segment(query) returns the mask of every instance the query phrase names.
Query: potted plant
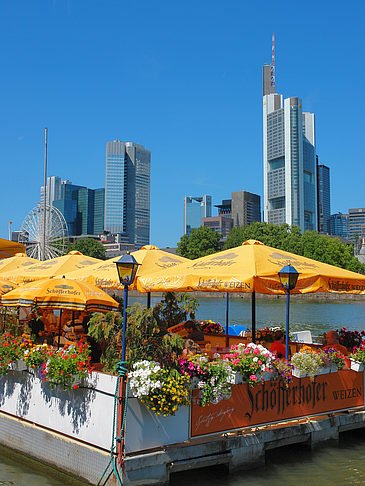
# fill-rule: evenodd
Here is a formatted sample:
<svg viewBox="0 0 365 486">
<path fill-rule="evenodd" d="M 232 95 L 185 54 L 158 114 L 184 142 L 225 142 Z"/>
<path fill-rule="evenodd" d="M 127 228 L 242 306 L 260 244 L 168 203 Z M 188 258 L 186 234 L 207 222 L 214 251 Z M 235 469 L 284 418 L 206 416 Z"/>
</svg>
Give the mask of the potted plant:
<svg viewBox="0 0 365 486">
<path fill-rule="evenodd" d="M 312 377 L 319 372 L 320 369 L 323 368 L 323 360 L 319 353 L 315 352 L 315 350 L 308 351 L 304 346 L 299 352 L 294 354 L 291 360 L 293 367 L 292 375 L 300 378 L 308 376 Z"/>
<path fill-rule="evenodd" d="M 216 404 L 222 400 L 228 399 L 231 395 L 231 386 L 234 382 L 234 374 L 232 369 L 228 360 L 224 359 L 220 359 L 216 361 L 206 362 L 201 365 L 205 373 L 204 378 L 198 384 L 198 388 L 200 389 L 199 396 L 201 406 L 204 406 L 210 403 Z"/>
<path fill-rule="evenodd" d="M 200 326 L 203 333 L 208 334 L 223 334 L 225 333 L 224 329 L 220 324 L 210 320 L 207 321 L 203 321 Z"/>
<path fill-rule="evenodd" d="M 203 368 L 205 363 L 209 361 L 208 356 L 199 354 L 201 355 L 193 355 L 178 359 L 181 374 L 189 376 L 190 382 L 190 389 L 194 389 L 198 388 L 198 383 L 204 380 L 206 376 L 206 372 Z"/>
<path fill-rule="evenodd" d="M 330 372 L 335 372 L 344 368 L 345 364 L 345 356 L 339 351 L 334 348 L 330 347 L 322 351 L 327 355 L 328 361 L 329 359 Z"/>
<path fill-rule="evenodd" d="M 355 349 L 353 353 L 350 354 L 351 368 L 353 370 L 358 371 L 362 371 L 364 370 L 365 358 L 365 345 L 361 344 L 360 346 Z"/>
<path fill-rule="evenodd" d="M 49 345 L 45 344 L 33 344 L 30 348 L 24 351 L 24 360 L 27 367 L 37 370 L 48 360 L 48 353 L 53 349 Z"/>
<path fill-rule="evenodd" d="M 132 394 L 141 400 L 153 414 L 167 416 L 174 415 L 180 406 L 189 404 L 189 393 L 188 386 L 189 376 L 180 374 L 175 370 L 170 370 L 162 368 L 159 363 L 152 361 L 144 360 L 133 363 L 132 370 L 128 374 L 129 385 Z"/>
<path fill-rule="evenodd" d="M 248 382 L 250 386 L 256 385 L 263 381 L 266 381 L 272 379 L 273 370 L 272 368 L 272 364 L 274 357 L 265 347 L 250 342 L 247 346 L 241 342 L 240 344 L 231 346 L 231 352 L 223 357 L 231 363 L 232 370 L 236 372 L 235 380 L 235 384 L 244 382 Z"/>
<path fill-rule="evenodd" d="M 89 345 L 81 340 L 75 345 L 65 346 L 64 348 L 53 351 L 52 349 L 48 353 L 48 358 L 46 362 L 41 365 L 39 372 L 42 379 L 50 383 L 52 389 L 56 383 L 57 384 L 62 385 L 64 389 L 71 388 L 76 389 L 82 380 L 88 376 L 91 373 L 92 369 L 90 365 L 90 352 Z"/>
<path fill-rule="evenodd" d="M 24 337 L 16 337 L 12 336 L 9 332 L 6 332 L 1 335 L 0 340 L 0 374 L 3 375 L 7 374 L 10 371 L 21 371 L 27 369 L 23 360 L 23 349 L 26 344 L 28 347 L 28 340 Z"/>
</svg>

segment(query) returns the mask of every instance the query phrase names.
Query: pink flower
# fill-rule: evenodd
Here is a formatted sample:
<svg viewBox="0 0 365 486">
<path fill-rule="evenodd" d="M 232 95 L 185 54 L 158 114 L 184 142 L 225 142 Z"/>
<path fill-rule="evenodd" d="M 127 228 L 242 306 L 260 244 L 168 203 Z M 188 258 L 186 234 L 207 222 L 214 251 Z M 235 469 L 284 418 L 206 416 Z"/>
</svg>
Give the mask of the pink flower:
<svg viewBox="0 0 365 486">
<path fill-rule="evenodd" d="M 256 348 L 255 347 L 254 352 L 255 355 L 260 354 L 260 352 L 258 348 Z"/>
<path fill-rule="evenodd" d="M 256 381 L 257 380 L 257 376 L 255 375 L 250 375 L 249 379 L 252 381 Z"/>
<path fill-rule="evenodd" d="M 233 360 L 232 361 L 233 366 L 234 365 L 239 364 L 239 359 L 237 358 Z"/>
<path fill-rule="evenodd" d="M 262 361 L 260 360 L 258 360 L 258 364 L 261 365 L 262 365 Z"/>
</svg>

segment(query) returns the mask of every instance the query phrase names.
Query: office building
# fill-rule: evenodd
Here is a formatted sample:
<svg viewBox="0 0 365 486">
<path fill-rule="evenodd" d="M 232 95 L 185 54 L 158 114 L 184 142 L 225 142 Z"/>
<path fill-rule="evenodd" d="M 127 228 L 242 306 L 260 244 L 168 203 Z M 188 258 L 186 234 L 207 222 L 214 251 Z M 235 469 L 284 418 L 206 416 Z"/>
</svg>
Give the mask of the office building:
<svg viewBox="0 0 365 486">
<path fill-rule="evenodd" d="M 231 215 L 233 222 L 234 227 L 247 226 L 256 221 L 261 222 L 261 199 L 259 195 L 255 194 L 245 191 L 237 191 L 231 193 L 232 197 L 231 201 Z"/>
<path fill-rule="evenodd" d="M 221 215 L 225 217 L 231 217 L 232 213 L 232 199 L 228 199 L 226 200 L 222 200 L 222 203 L 219 205 L 215 205 L 215 206 L 218 210 L 218 215 Z"/>
<path fill-rule="evenodd" d="M 233 219 L 222 215 L 217 215 L 219 216 L 202 218 L 202 226 L 207 227 L 219 233 L 223 239 L 226 239 L 229 233 L 233 227 Z"/>
<path fill-rule="evenodd" d="M 302 112 L 302 102 L 300 98 L 294 97 L 283 99 L 283 95 L 275 93 L 275 79 L 272 74 L 273 62 L 271 66 L 264 66 L 263 73 L 263 155 L 264 177 L 264 221 L 268 223 L 296 225 L 303 230 L 317 230 L 317 189 L 315 147 L 315 124 L 314 113 Z"/>
<path fill-rule="evenodd" d="M 94 190 L 81 186 L 72 184 L 69 180 L 63 180 L 57 176 L 47 177 L 47 186 L 46 194 L 47 204 L 56 208 L 61 211 L 66 221 L 69 235 L 71 236 L 88 235 L 96 235 L 103 231 L 104 209 L 104 188 Z M 43 204 L 44 198 L 44 186 L 41 186 L 41 204 Z"/>
<path fill-rule="evenodd" d="M 103 232 L 104 226 L 105 188 L 103 188 L 94 190 L 86 188 L 82 188 L 78 190 L 78 202 L 77 206 L 78 218 L 78 228 L 81 235 L 97 235 Z"/>
<path fill-rule="evenodd" d="M 104 230 L 114 234 L 122 234 L 127 238 L 129 243 L 134 245 L 138 248 L 149 243 L 150 227 L 150 169 L 151 153 L 141 145 L 116 139 L 111 142 L 107 142 L 106 153 L 105 211 Z"/>
<path fill-rule="evenodd" d="M 360 240 L 365 237 L 365 208 L 356 208 L 352 209 L 349 209 L 349 238 L 352 243 L 358 245 Z"/>
<path fill-rule="evenodd" d="M 329 167 L 318 163 L 318 155 L 316 159 L 317 171 L 317 207 L 318 227 L 318 231 L 323 234 L 330 234 L 330 217 L 331 213 L 330 198 L 330 171 Z"/>
<path fill-rule="evenodd" d="M 349 216 L 350 215 L 339 212 L 334 214 L 330 215 L 330 234 L 333 235 L 349 240 Z"/>
<path fill-rule="evenodd" d="M 184 226 L 183 233 L 189 236 L 193 228 L 198 228 L 202 226 L 202 218 L 212 217 L 212 199 L 210 195 L 205 195 L 201 197 L 194 197 L 188 196 L 184 198 Z"/>
</svg>

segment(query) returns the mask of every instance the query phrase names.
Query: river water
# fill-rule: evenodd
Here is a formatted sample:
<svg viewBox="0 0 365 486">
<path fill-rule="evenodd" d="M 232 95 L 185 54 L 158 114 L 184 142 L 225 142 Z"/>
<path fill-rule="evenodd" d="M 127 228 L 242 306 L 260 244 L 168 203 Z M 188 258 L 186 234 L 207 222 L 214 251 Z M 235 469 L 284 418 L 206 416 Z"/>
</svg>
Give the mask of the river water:
<svg viewBox="0 0 365 486">
<path fill-rule="evenodd" d="M 266 457 L 266 465 L 258 470 L 227 475 L 220 469 L 203 470 L 177 474 L 172 476 L 172 486 L 184 486 L 192 482 L 199 482 L 199 486 L 288 486 L 306 484 L 311 481 L 312 486 L 346 486 L 365 485 L 365 430 L 341 435 L 339 447 L 327 445 L 312 451 L 302 447 L 291 447 L 269 452 Z M 330 330 L 345 327 L 349 329 L 365 329 L 365 301 L 345 301 L 317 302 L 292 299 L 290 307 L 290 326 L 292 330 L 311 330 L 313 335 L 319 335 Z M 68 486 L 82 483 L 62 477 L 53 472 L 4 453 L 0 450 L 0 485 L 35 486 Z M 256 317 L 257 327 L 285 325 L 286 313 L 285 299 L 256 299 Z M 198 319 L 211 319 L 225 326 L 226 300 L 221 298 L 202 298 L 196 315 Z M 249 300 L 231 299 L 229 306 L 229 324 L 243 324 L 250 329 L 251 323 L 251 304 Z M 130 297 L 129 304 L 139 302 L 145 304 L 146 297 Z M 152 305 L 159 300 L 152 295 Z"/>
</svg>

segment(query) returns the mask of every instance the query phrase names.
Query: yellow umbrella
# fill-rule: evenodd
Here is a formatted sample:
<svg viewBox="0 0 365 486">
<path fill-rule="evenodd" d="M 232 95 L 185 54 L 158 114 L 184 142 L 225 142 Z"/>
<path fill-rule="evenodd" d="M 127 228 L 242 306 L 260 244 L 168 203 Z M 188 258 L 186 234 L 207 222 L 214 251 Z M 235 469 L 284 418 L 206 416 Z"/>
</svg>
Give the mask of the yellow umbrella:
<svg viewBox="0 0 365 486">
<path fill-rule="evenodd" d="M 24 245 L 20 243 L 0 238 L 0 259 L 7 258 L 14 256 L 16 253 L 20 252 L 25 253 L 26 249 Z"/>
<path fill-rule="evenodd" d="M 8 258 L 0 260 L 0 273 L 7 272 L 11 270 L 13 271 L 19 268 L 24 269 L 35 263 L 40 263 L 37 259 L 32 258 L 23 253 L 16 253 L 15 256 Z"/>
<path fill-rule="evenodd" d="M 71 251 L 66 255 L 52 259 L 36 263 L 26 268 L 22 268 L 12 271 L 3 272 L 1 275 L 4 279 L 17 283 L 26 283 L 56 276 L 60 276 L 77 269 L 83 269 L 100 261 L 100 259 L 95 258 L 83 255 L 83 254 L 77 251 Z"/>
<path fill-rule="evenodd" d="M 131 253 L 139 264 L 134 286 L 130 288 L 136 288 L 136 282 L 140 276 L 153 273 L 163 269 L 167 269 L 174 266 L 190 260 L 164 251 L 153 245 L 146 245 L 139 250 Z M 121 289 L 122 287 L 119 281 L 118 275 L 115 262 L 120 259 L 120 256 L 101 262 L 83 269 L 65 274 L 66 277 L 95 285 L 101 288 L 112 289 Z"/>
<path fill-rule="evenodd" d="M 300 274 L 295 289 L 290 293 L 329 292 L 356 293 L 365 294 L 365 275 L 363 275 L 267 246 L 258 241 L 248 240 L 240 246 L 194 260 L 190 260 L 173 268 L 140 277 L 137 282 L 137 288 L 142 292 L 165 291 L 204 291 L 260 293 L 269 294 L 285 294 L 281 286 L 278 273 L 285 265 L 292 264 Z"/>
<path fill-rule="evenodd" d="M 2 297 L 2 306 L 29 306 L 36 305 L 42 308 L 53 309 L 66 309 L 93 312 L 101 312 L 116 311 L 119 304 L 101 289 L 91 285 L 64 278 L 52 278 L 29 283 L 22 286 L 10 292 Z"/>
<path fill-rule="evenodd" d="M 17 287 L 19 287 L 15 284 L 13 284 L 8 281 L 1 278 L 0 279 L 0 295 L 3 295 L 11 291 Z"/>
</svg>

